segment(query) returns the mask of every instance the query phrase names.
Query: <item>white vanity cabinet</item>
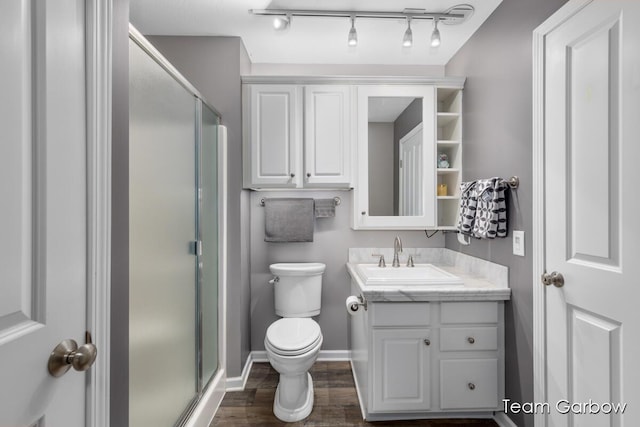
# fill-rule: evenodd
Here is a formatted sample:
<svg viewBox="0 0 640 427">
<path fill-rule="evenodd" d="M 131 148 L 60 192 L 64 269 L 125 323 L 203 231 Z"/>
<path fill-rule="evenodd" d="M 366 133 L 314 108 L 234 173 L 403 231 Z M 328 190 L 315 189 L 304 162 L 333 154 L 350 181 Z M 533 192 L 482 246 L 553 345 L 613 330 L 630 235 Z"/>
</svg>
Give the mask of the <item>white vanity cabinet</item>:
<svg viewBox="0 0 640 427">
<path fill-rule="evenodd" d="M 363 413 L 367 420 L 389 420 L 446 417 L 487 417 L 500 408 L 504 394 L 504 302 L 486 300 L 466 301 L 416 301 L 406 302 L 368 301 L 366 310 L 362 309 L 350 317 L 352 365 Z M 358 285 L 352 282 L 351 291 L 357 295 Z"/>
<path fill-rule="evenodd" d="M 350 165 L 351 161 L 351 90 L 349 86 L 336 85 L 262 84 L 243 84 L 243 108 L 244 188 L 301 188 L 305 187 L 348 188 L 351 183 Z"/>
</svg>

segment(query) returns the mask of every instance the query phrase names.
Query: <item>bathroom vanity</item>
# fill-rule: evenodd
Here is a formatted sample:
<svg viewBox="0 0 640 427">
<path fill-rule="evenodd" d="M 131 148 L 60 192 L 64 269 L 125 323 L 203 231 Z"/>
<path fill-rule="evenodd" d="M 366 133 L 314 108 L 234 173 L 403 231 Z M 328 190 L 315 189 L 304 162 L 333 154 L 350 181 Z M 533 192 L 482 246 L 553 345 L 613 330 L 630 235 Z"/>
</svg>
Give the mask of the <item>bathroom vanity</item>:
<svg viewBox="0 0 640 427">
<path fill-rule="evenodd" d="M 350 318 L 350 346 L 353 372 L 364 418 L 368 420 L 390 420 L 449 417 L 491 417 L 496 410 L 500 410 L 504 393 L 504 301 L 509 299 L 508 276 L 507 268 L 442 248 L 432 249 L 405 249 L 404 261 L 411 252 L 417 267 L 381 268 L 371 262 L 371 253 L 382 253 L 389 257 L 385 249 L 351 249 L 347 269 L 351 277 L 351 294 L 360 297 L 362 303 Z M 414 273 L 427 265 L 433 266 L 442 280 L 420 281 L 416 277 L 427 277 L 429 273 Z"/>
</svg>

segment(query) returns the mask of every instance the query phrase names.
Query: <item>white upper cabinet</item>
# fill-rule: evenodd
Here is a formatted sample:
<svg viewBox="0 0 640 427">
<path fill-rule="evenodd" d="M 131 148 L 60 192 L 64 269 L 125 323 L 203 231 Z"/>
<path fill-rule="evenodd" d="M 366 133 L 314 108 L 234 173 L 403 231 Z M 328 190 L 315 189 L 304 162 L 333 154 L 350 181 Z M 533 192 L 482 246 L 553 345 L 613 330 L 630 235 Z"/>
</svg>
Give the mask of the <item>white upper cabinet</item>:
<svg viewBox="0 0 640 427">
<path fill-rule="evenodd" d="M 304 153 L 305 185 L 314 186 L 339 186 L 348 187 L 350 183 L 350 134 L 351 130 L 350 91 L 349 86 L 320 85 L 304 86 L 304 124 Z"/>
<path fill-rule="evenodd" d="M 267 84 L 248 84 L 243 86 L 244 94 L 244 188 L 301 188 L 305 187 L 346 188 L 350 187 L 351 113 L 351 99 L 349 86 L 325 85 Z"/>
<path fill-rule="evenodd" d="M 300 86 L 290 85 L 248 85 L 243 87 L 244 91 L 244 187 L 266 188 L 295 187 L 299 185 L 301 172 L 300 163 L 301 150 L 300 143 L 302 132 L 302 94 Z"/>
</svg>

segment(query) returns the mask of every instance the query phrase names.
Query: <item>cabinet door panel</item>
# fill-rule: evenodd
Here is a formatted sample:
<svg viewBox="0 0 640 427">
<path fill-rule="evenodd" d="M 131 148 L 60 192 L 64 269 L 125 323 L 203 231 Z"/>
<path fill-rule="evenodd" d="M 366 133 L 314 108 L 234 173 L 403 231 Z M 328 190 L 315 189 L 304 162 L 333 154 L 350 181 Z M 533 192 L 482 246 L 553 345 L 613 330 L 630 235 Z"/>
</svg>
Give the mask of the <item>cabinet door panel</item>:
<svg viewBox="0 0 640 427">
<path fill-rule="evenodd" d="M 373 389 L 371 406 L 373 411 L 422 411 L 430 409 L 431 405 L 430 392 L 430 346 L 424 341 L 429 339 L 430 330 L 426 329 L 373 329 L 373 362 L 372 383 Z"/>
<path fill-rule="evenodd" d="M 348 186 L 350 181 L 349 167 L 350 163 L 350 94 L 348 86 L 319 85 L 317 86 L 305 86 L 305 182 L 310 185 L 337 184 Z"/>
<path fill-rule="evenodd" d="M 299 87 L 291 85 L 261 85 L 250 87 L 250 134 L 249 155 L 251 159 L 250 165 L 250 183 L 246 186 L 295 187 L 299 179 L 297 156 L 299 155 L 296 145 L 300 139 L 299 133 L 301 126 L 300 120 Z"/>
</svg>

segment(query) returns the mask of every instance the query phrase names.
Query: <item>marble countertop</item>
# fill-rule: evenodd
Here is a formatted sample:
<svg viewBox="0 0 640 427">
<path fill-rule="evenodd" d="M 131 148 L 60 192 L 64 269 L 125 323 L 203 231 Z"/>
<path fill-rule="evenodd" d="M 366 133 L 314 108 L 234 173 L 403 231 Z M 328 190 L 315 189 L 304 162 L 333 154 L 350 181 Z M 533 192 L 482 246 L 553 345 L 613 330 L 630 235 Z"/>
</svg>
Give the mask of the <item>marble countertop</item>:
<svg viewBox="0 0 640 427">
<path fill-rule="evenodd" d="M 369 301 L 485 301 L 510 300 L 510 289 L 508 285 L 508 268 L 503 266 L 443 248 L 405 249 L 405 259 L 408 253 L 412 254 L 416 263 L 429 263 L 462 279 L 464 285 L 410 285 L 406 286 L 388 285 L 381 285 L 367 286 L 356 271 L 356 264 L 366 263 L 371 264 L 370 253 L 383 253 L 388 260 L 392 259 L 392 249 L 391 257 L 387 257 L 388 248 L 355 248 L 349 250 L 349 261 L 346 265 L 349 273 L 354 280 L 363 296 Z M 403 265 L 399 268 L 408 268 Z M 394 268 L 389 266 L 385 268 Z"/>
</svg>

